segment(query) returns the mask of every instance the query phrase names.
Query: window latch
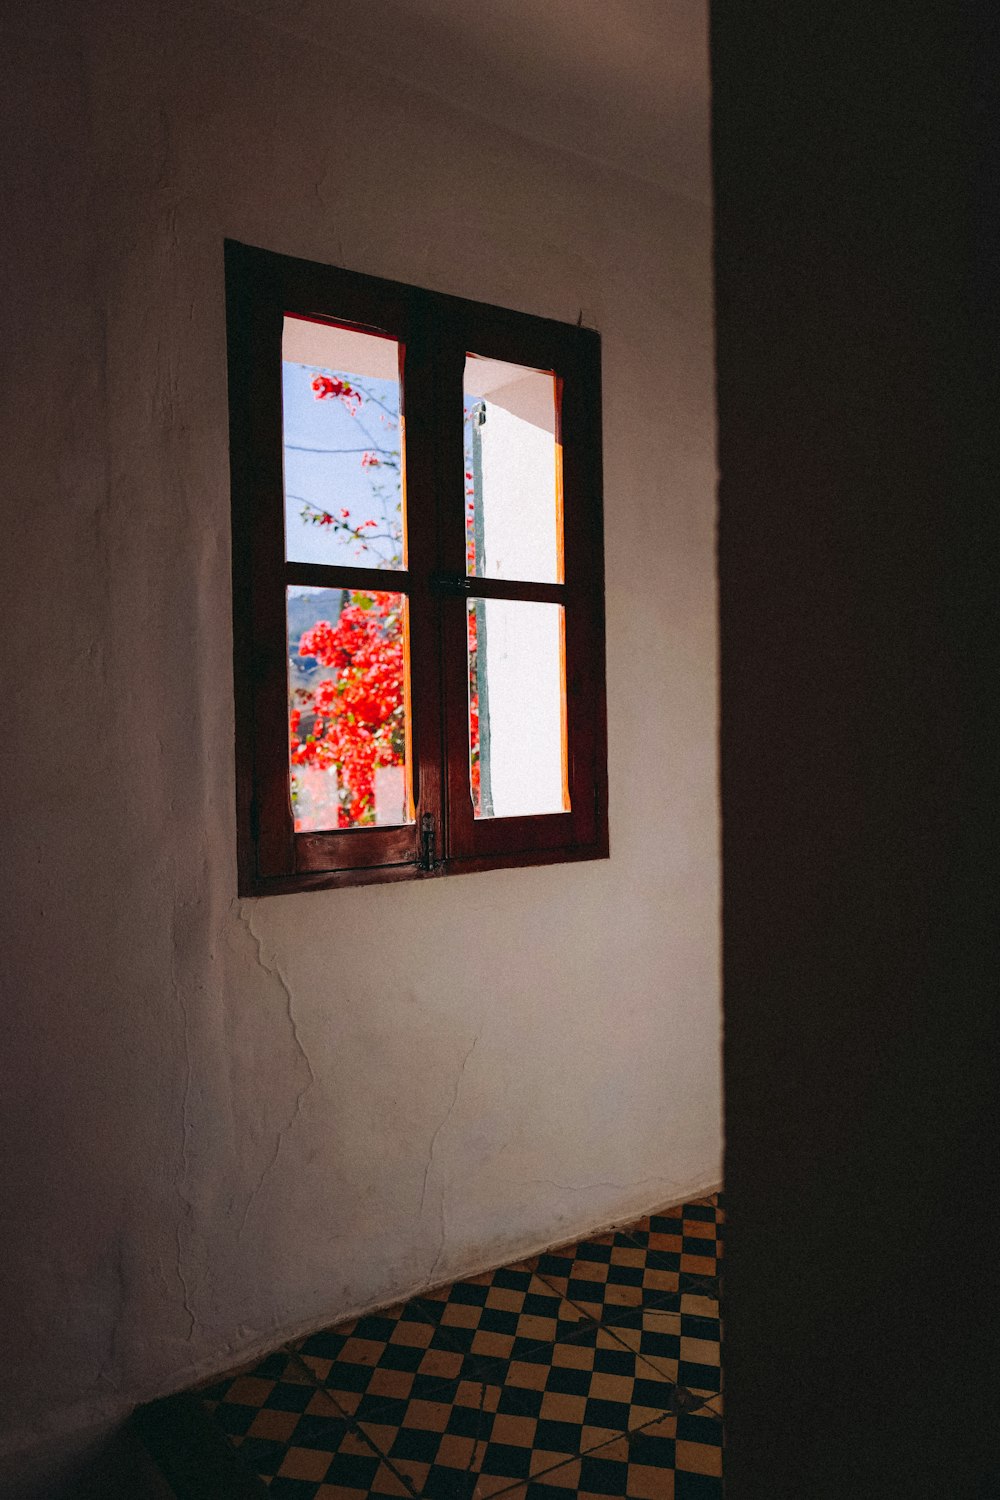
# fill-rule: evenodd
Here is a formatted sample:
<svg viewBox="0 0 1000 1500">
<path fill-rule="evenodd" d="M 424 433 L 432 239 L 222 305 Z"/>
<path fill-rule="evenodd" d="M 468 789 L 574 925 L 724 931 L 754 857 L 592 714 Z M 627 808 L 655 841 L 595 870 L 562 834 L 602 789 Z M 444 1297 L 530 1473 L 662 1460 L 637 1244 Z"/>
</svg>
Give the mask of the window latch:
<svg viewBox="0 0 1000 1500">
<path fill-rule="evenodd" d="M 468 595 L 471 591 L 472 579 L 466 576 L 443 572 L 433 572 L 430 578 L 430 587 L 433 594 L 439 597 L 452 597 Z"/>
<path fill-rule="evenodd" d="M 435 833 L 435 816 L 430 813 L 424 813 L 420 818 L 421 841 L 421 850 L 419 864 L 420 869 L 431 874 L 442 868 L 442 861 L 436 858 Z"/>
</svg>

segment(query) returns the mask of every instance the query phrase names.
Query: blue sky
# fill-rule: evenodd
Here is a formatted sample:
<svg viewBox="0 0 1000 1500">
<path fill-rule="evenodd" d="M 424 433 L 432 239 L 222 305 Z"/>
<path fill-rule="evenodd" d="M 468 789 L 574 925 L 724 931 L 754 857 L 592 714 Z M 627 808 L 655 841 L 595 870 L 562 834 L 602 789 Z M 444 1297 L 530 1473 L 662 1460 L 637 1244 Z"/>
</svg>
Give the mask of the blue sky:
<svg viewBox="0 0 1000 1500">
<path fill-rule="evenodd" d="M 370 518 L 376 522 L 375 535 L 400 532 L 398 506 L 400 491 L 398 470 L 362 467 L 363 452 L 398 449 L 398 382 L 367 377 L 357 382 L 368 396 L 356 417 L 337 398 L 317 400 L 310 383 L 320 367 L 282 362 L 284 438 L 286 544 L 289 561 L 386 567 L 370 550 L 359 556 L 356 541 L 331 527 L 315 525 L 301 519 L 305 500 L 338 516 L 342 508 L 349 510 L 352 525 Z M 378 539 L 373 543 L 386 557 L 399 548 Z M 326 373 L 356 384 L 351 372 L 322 370 Z M 375 485 L 384 486 L 385 496 L 379 497 Z"/>
</svg>

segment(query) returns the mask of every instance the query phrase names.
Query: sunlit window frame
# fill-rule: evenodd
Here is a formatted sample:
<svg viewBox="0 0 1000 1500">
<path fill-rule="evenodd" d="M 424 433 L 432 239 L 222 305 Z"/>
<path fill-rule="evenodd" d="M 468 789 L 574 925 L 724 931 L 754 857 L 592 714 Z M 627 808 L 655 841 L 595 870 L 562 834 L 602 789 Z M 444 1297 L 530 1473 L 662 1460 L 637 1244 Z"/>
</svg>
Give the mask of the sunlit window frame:
<svg viewBox="0 0 1000 1500">
<path fill-rule="evenodd" d="M 232 507 L 238 890 L 246 897 L 380 881 L 426 879 L 497 868 L 604 858 L 608 853 L 599 335 L 587 329 L 227 242 L 226 265 Z M 285 561 L 280 342 L 285 313 L 328 320 L 389 335 L 404 345 L 407 567 L 379 575 L 377 586 L 406 594 L 409 602 L 412 783 L 415 819 L 404 826 L 295 832 L 289 781 L 286 596 L 288 584 L 373 588 L 372 571 Z M 556 374 L 562 454 L 564 582 L 545 584 L 466 576 L 463 379 L 467 352 Z M 480 598 L 548 601 L 564 605 L 568 811 L 516 817 L 475 818 L 469 779 L 467 600 Z"/>
</svg>

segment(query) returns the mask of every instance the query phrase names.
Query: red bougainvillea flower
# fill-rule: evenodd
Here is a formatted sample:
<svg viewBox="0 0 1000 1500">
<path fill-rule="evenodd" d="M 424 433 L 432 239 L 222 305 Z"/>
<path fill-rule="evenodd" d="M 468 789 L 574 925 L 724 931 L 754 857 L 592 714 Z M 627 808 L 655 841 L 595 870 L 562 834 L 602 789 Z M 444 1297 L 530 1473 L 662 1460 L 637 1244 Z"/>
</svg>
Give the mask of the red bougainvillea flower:
<svg viewBox="0 0 1000 1500">
<path fill-rule="evenodd" d="M 311 387 L 317 400 L 338 399 L 354 416 L 360 408 L 361 400 L 360 393 L 348 382 L 334 376 L 318 373 L 311 379 Z"/>
<path fill-rule="evenodd" d="M 315 714 L 312 733 L 303 744 L 296 735 L 302 712 L 293 728 L 290 715 L 290 756 L 292 764 L 336 771 L 339 790 L 338 827 L 346 827 L 374 822 L 374 774 L 377 767 L 402 765 L 405 745 L 402 604 L 398 597 L 354 592 L 335 625 L 322 620 L 302 634 L 298 652 L 336 670 L 336 677 L 325 678 L 310 692 L 308 705 Z"/>
</svg>

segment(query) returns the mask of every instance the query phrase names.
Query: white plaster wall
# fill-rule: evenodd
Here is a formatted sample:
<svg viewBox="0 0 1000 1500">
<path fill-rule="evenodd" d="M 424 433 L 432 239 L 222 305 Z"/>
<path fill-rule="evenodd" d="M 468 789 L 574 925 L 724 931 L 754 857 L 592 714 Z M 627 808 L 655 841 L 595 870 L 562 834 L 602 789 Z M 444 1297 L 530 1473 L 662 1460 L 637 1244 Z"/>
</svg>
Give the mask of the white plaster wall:
<svg viewBox="0 0 1000 1500">
<path fill-rule="evenodd" d="M 41 5 L 3 22 L 8 202 L 2 424 L 5 761 L 3 1289 L 6 1295 L 2 1452 L 53 1442 L 302 1330 L 717 1184 L 720 1140 L 713 437 L 709 212 L 704 204 L 532 143 L 352 63 L 349 18 L 321 45 L 221 4 L 104 0 L 88 7 Z M 222 253 L 223 236 L 597 327 L 603 332 L 612 860 L 247 902 L 235 894 L 227 443 Z"/>
</svg>

